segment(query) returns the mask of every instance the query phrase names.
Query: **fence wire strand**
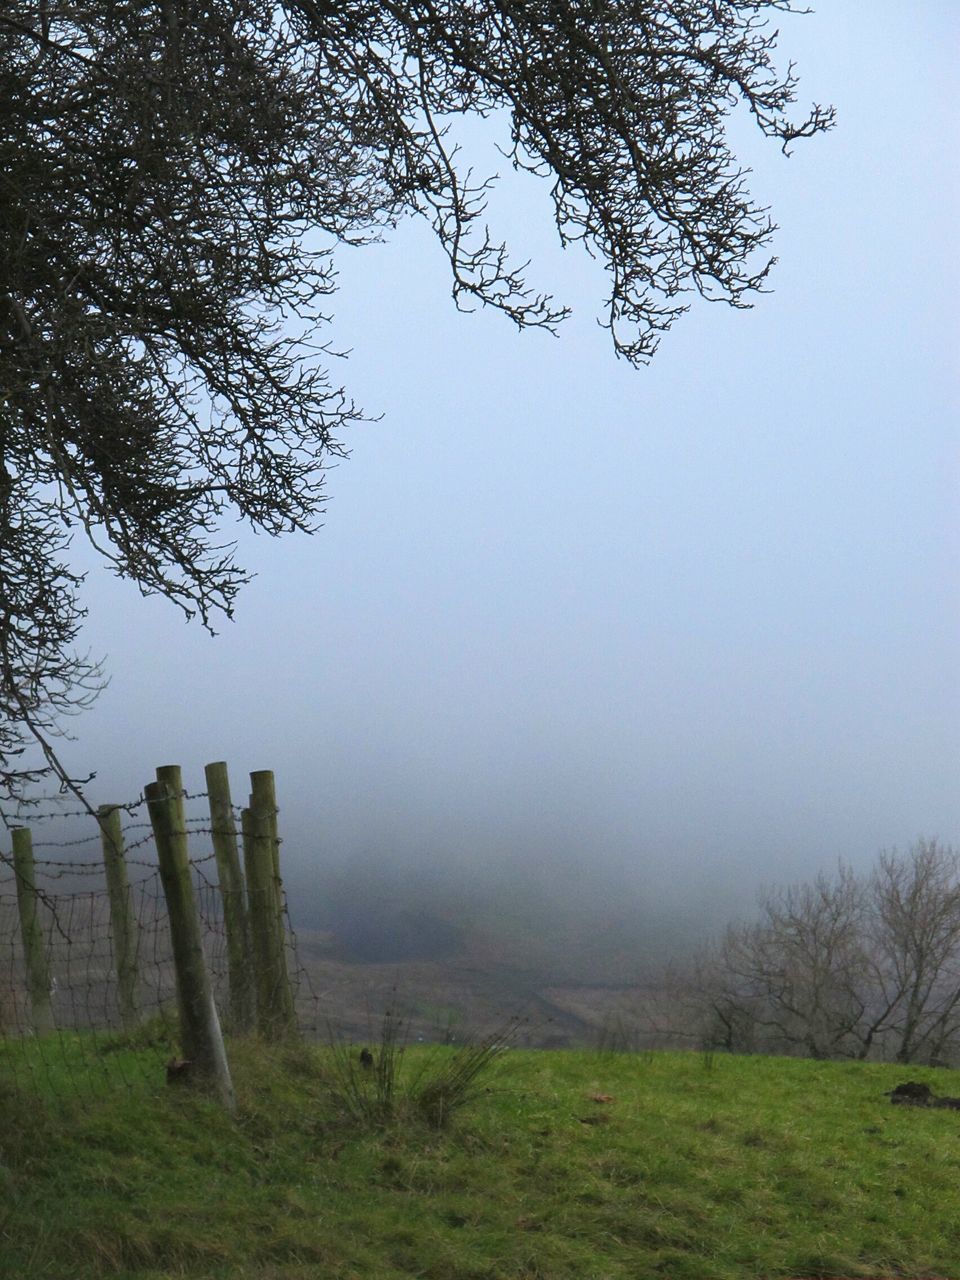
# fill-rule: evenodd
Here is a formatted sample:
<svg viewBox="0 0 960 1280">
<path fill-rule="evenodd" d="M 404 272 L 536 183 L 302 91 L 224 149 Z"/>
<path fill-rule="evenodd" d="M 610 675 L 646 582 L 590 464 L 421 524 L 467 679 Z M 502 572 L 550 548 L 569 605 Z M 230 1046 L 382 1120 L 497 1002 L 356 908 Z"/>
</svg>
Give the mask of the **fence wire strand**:
<svg viewBox="0 0 960 1280">
<path fill-rule="evenodd" d="M 49 978 L 48 996 L 52 1030 L 39 1030 L 26 958 L 14 862 L 8 849 L 0 849 L 0 1087 L 59 1100 L 90 1098 L 118 1088 L 140 1090 L 165 1084 L 165 1065 L 177 1050 L 176 980 L 169 922 L 151 823 L 138 819 L 144 799 L 115 807 L 122 812 L 129 916 L 134 923 L 135 1017 L 125 1008 L 118 968 L 119 947 L 114 932 L 98 824 L 88 811 L 25 811 L 22 822 L 44 837 L 34 840 L 33 887 Z M 207 968 L 220 1020 L 229 1034 L 230 996 L 229 951 L 210 815 L 188 814 L 184 823 L 195 898 Z M 284 900 L 286 961 L 300 1030 L 307 1036 L 319 1030 L 318 997 L 299 959 Z M 48 827 L 81 821 L 95 825 L 94 833 L 47 839 Z M 184 802 L 206 800 L 208 794 L 183 792 Z M 60 850 L 77 850 L 77 857 L 59 855 Z"/>
</svg>

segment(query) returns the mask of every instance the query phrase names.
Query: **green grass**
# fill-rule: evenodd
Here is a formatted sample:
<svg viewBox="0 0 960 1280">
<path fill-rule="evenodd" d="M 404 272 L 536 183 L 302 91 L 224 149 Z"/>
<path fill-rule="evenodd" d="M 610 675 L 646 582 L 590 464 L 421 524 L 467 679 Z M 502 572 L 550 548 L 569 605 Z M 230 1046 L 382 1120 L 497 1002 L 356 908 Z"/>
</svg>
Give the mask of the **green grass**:
<svg viewBox="0 0 960 1280">
<path fill-rule="evenodd" d="M 187 1087 L 165 1087 L 155 1052 L 126 1050 L 129 1081 L 83 1099 L 47 1103 L 0 1086 L 0 1276 L 46 1280 L 110 1278 L 217 1280 L 626 1280 L 728 1280 L 777 1276 L 940 1277 L 960 1280 L 960 1113 L 892 1107 L 882 1093 L 904 1078 L 926 1079 L 937 1092 L 960 1094 L 960 1072 L 778 1059 L 656 1055 L 508 1051 L 488 1069 L 487 1089 L 442 1132 L 409 1117 L 383 1127 L 364 1126 L 336 1112 L 324 1074 L 331 1050 L 293 1050 L 270 1055 L 251 1043 L 231 1045 L 239 1108 L 235 1121 Z M 417 1072 L 420 1055 L 452 1049 L 409 1049 L 402 1069 Z"/>
</svg>

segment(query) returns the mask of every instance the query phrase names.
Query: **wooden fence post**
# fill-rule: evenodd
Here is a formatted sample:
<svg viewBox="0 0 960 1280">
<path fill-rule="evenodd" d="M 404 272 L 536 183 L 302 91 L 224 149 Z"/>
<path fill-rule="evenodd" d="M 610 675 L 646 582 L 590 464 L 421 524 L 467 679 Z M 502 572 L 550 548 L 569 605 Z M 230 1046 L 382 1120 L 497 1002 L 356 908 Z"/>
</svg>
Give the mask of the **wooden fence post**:
<svg viewBox="0 0 960 1280">
<path fill-rule="evenodd" d="M 121 811 L 118 806 L 100 805 L 97 815 L 101 833 L 101 840 L 106 876 L 112 931 L 114 959 L 118 983 L 118 1000 L 122 1023 L 125 1029 L 133 1028 L 138 1022 L 137 996 L 138 976 L 138 932 L 132 909 L 131 896 L 125 861 L 125 849 L 121 821 Z"/>
<path fill-rule="evenodd" d="M 260 771 L 251 774 L 250 806 L 242 814 L 244 849 L 251 927 L 251 938 L 256 970 L 257 1023 L 259 1032 L 269 1041 L 281 1041 L 297 1034 L 295 1009 L 286 965 L 286 944 L 279 865 L 276 799 L 273 772 Z"/>
<path fill-rule="evenodd" d="M 249 807 L 241 810 L 241 827 L 248 902 L 251 948 L 257 1031 L 269 1038 L 271 1022 L 270 1013 L 271 1004 L 270 997 L 271 983 L 269 970 L 271 949 L 270 934 L 264 930 L 267 918 L 264 908 L 263 876 L 260 865 L 260 846 L 254 835 L 253 815 Z"/>
<path fill-rule="evenodd" d="M 11 830 L 12 847 L 21 934 L 31 1008 L 33 1031 L 38 1035 L 48 1034 L 54 1027 L 51 1001 L 51 977 L 41 923 L 38 917 L 39 894 L 36 885 L 31 831 L 27 828 L 19 827 Z"/>
<path fill-rule="evenodd" d="M 226 934 L 230 998 L 230 1021 L 233 1031 L 249 1031 L 253 1024 L 253 993 L 250 969 L 250 929 L 226 762 L 216 762 L 205 765 L 205 772 L 214 851 L 216 858 Z"/>
<path fill-rule="evenodd" d="M 157 769 L 157 781 L 146 786 L 144 790 L 157 847 L 160 874 L 169 915 L 180 1021 L 181 1046 L 185 1057 L 199 1074 L 214 1077 L 222 1101 L 228 1110 L 234 1111 L 235 1103 L 230 1073 L 204 955 L 188 854 L 180 766 L 163 766 Z"/>
</svg>

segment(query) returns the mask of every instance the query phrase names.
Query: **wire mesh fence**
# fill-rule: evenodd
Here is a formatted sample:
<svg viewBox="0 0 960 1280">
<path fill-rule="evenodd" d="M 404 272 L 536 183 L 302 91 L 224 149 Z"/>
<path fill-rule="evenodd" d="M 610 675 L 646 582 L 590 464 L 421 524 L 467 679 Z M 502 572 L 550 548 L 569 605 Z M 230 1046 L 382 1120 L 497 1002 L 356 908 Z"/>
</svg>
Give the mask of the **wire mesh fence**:
<svg viewBox="0 0 960 1280">
<path fill-rule="evenodd" d="M 162 866 L 155 811 L 145 796 L 123 805 L 92 809 L 35 808 L 0 839 L 0 1087 L 58 1098 L 82 1097 L 108 1089 L 160 1084 L 181 1066 L 184 1047 L 182 965 L 171 924 L 170 869 Z M 218 1022 L 227 1033 L 279 1030 L 269 1009 L 287 1010 L 281 1030 L 315 1030 L 319 1019 L 309 977 L 299 963 L 280 882 L 276 810 L 261 818 L 210 793 L 181 791 L 176 800 L 181 824 L 167 834 L 184 841 L 186 873 L 204 968 Z M 257 910 L 251 927 L 248 915 L 258 896 L 272 905 L 263 920 L 277 941 L 257 937 Z M 224 862 L 223 841 L 237 843 L 237 828 L 242 832 L 244 867 Z M 268 863 L 257 888 L 252 879 L 258 830 Z"/>
</svg>

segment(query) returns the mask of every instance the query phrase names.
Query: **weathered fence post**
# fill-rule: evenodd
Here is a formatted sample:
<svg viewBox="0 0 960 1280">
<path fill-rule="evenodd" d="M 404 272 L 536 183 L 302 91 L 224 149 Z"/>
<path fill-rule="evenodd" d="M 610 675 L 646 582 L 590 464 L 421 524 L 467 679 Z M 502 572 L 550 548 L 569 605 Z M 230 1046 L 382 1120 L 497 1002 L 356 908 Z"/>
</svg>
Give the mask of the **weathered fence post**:
<svg viewBox="0 0 960 1280">
<path fill-rule="evenodd" d="M 249 807 L 241 813 L 252 944 L 255 966 L 255 985 L 258 1030 L 267 1040 L 278 1041 L 294 1036 L 297 1030 L 295 1009 L 287 970 L 285 927 L 279 864 L 276 797 L 273 773 L 269 770 L 250 774 L 252 788 Z"/>
<path fill-rule="evenodd" d="M 125 849 L 121 821 L 121 809 L 117 806 L 101 805 L 97 812 L 105 868 L 112 930 L 114 958 L 118 983 L 118 1000 L 122 1023 L 127 1030 L 138 1022 L 137 996 L 138 976 L 138 932 L 133 913 L 125 860 Z"/>
<path fill-rule="evenodd" d="M 219 885 L 223 906 L 227 948 L 230 1000 L 230 1021 L 233 1031 L 249 1031 L 253 1025 L 253 993 L 250 968 L 250 929 L 231 798 L 227 766 L 225 762 L 214 762 L 204 766 L 211 823 L 212 841 L 218 869 Z"/>
<path fill-rule="evenodd" d="M 176 978 L 182 1051 L 197 1072 L 215 1078 L 221 1099 L 229 1111 L 235 1108 L 233 1089 L 220 1026 L 205 960 L 189 862 L 180 766 L 163 766 L 157 769 L 157 781 L 146 786 L 144 790 L 157 847 L 160 875 L 168 910 Z"/>
<path fill-rule="evenodd" d="M 31 832 L 28 828 L 18 827 L 11 830 L 13 857 L 22 943 L 31 1007 L 33 1031 L 38 1035 L 46 1034 L 54 1029 L 51 1001 L 51 977 L 38 910 L 40 896 L 36 884 Z"/>
</svg>

